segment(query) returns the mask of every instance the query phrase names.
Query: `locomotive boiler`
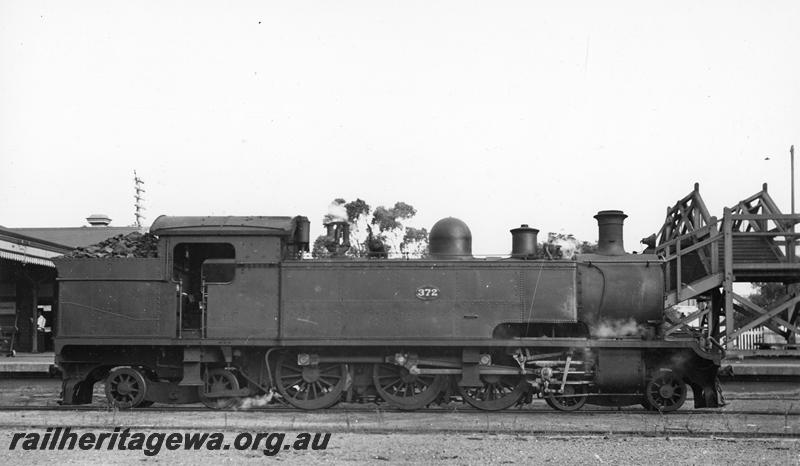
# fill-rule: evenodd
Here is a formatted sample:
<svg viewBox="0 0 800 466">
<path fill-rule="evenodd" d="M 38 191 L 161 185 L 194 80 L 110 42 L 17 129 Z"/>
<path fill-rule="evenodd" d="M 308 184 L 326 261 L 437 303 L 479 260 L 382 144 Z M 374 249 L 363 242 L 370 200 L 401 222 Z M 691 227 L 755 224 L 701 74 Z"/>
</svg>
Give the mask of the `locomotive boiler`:
<svg viewBox="0 0 800 466">
<path fill-rule="evenodd" d="M 716 378 L 722 352 L 700 335 L 663 335 L 661 330 L 664 295 L 664 263 L 654 254 L 625 254 L 622 241 L 624 212 L 603 210 L 596 215 L 599 228 L 598 251 L 565 260 L 550 260 L 537 249 L 537 230 L 524 225 L 512 230 L 512 255 L 507 258 L 489 259 L 472 257 L 470 229 L 463 221 L 448 217 L 431 228 L 428 258 L 416 260 L 353 258 L 303 259 L 309 245 L 309 223 L 305 217 L 158 217 L 149 230 L 159 238 L 158 258 L 59 259 L 59 330 L 56 340 L 57 362 L 63 373 L 63 404 L 90 403 L 94 384 L 104 380 L 108 402 L 124 408 L 160 403 L 202 403 L 213 408 L 233 407 L 242 398 L 274 393 L 298 409 L 322 409 L 343 400 L 384 402 L 399 409 L 416 410 L 439 400 L 459 399 L 481 410 L 501 410 L 542 396 L 554 410 L 575 410 L 587 403 L 614 406 L 636 404 L 664 412 L 679 409 L 691 387 L 696 407 L 716 407 L 719 403 Z M 335 226 L 329 228 L 332 251 L 340 253 L 348 246 Z"/>
</svg>

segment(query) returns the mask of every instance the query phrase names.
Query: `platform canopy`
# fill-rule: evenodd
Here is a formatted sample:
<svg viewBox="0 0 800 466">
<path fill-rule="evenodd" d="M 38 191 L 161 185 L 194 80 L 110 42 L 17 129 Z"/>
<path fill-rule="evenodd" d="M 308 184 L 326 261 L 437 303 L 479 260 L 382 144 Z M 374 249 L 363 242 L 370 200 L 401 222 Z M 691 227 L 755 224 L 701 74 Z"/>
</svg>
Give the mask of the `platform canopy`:
<svg viewBox="0 0 800 466">
<path fill-rule="evenodd" d="M 69 252 L 72 248 L 62 245 L 52 243 L 17 233 L 0 227 L 0 259 L 26 264 L 38 265 L 46 267 L 55 268 L 52 258 Z"/>
</svg>

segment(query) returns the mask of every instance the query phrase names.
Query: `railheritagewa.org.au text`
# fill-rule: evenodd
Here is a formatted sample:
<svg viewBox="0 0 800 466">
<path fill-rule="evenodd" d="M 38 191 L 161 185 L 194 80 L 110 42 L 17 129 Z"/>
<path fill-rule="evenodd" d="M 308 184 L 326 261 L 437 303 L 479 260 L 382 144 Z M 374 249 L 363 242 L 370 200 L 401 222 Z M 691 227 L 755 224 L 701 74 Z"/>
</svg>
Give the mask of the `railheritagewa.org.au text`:
<svg viewBox="0 0 800 466">
<path fill-rule="evenodd" d="M 43 431 L 34 431 L 12 432 L 8 450 L 27 451 L 58 450 L 97 450 L 140 451 L 147 456 L 155 456 L 164 450 L 200 451 L 237 450 L 261 450 L 265 456 L 274 456 L 283 451 L 326 450 L 332 433 L 314 433 L 304 432 L 294 435 L 278 432 L 242 432 L 227 435 L 222 432 L 144 432 L 134 431 L 129 428 L 116 427 L 109 431 L 87 431 L 83 432 L 67 427 L 50 427 Z"/>
</svg>

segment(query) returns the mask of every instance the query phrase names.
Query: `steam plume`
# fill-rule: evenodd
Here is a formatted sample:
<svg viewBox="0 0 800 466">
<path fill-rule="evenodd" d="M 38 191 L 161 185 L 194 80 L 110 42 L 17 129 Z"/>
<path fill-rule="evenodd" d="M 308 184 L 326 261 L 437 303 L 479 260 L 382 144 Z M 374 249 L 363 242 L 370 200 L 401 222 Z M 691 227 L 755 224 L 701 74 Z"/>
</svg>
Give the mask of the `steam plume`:
<svg viewBox="0 0 800 466">
<path fill-rule="evenodd" d="M 337 222 L 344 222 L 348 221 L 347 211 L 345 207 L 344 202 L 338 199 L 331 202 L 328 207 L 326 216 L 324 218 L 324 223 Z"/>
<path fill-rule="evenodd" d="M 632 317 L 626 320 L 620 319 L 608 319 L 602 320 L 597 324 L 591 328 L 591 334 L 601 338 L 614 338 L 634 336 L 643 336 L 647 328 L 638 324 Z"/>
<path fill-rule="evenodd" d="M 240 400 L 236 408 L 238 409 L 245 410 L 256 408 L 264 407 L 269 404 L 272 400 L 274 396 L 274 392 L 270 392 L 260 396 L 247 397 Z"/>
<path fill-rule="evenodd" d="M 563 259 L 570 260 L 574 258 L 576 254 L 580 254 L 583 253 L 583 247 L 581 242 L 579 241 L 571 234 L 567 235 L 552 232 L 548 234 L 548 239 L 544 246 L 547 255 L 554 259 Z"/>
</svg>

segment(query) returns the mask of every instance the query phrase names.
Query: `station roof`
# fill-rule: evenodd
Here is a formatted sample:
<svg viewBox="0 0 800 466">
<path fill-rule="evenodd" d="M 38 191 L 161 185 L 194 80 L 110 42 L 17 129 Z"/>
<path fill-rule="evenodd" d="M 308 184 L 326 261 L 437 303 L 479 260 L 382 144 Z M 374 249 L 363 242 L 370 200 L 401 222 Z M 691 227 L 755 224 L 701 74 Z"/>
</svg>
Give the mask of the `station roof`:
<svg viewBox="0 0 800 466">
<path fill-rule="evenodd" d="M 5 260 L 54 268 L 55 264 L 50 260 L 54 257 L 64 254 L 73 249 L 71 247 L 45 240 L 35 237 L 22 234 L 13 230 L 0 227 L 0 260 Z"/>
<path fill-rule="evenodd" d="M 109 238 L 119 235 L 126 235 L 136 231 L 141 231 L 136 227 L 116 227 L 100 226 L 94 227 L 85 226 L 81 227 L 25 228 L 7 228 L 8 231 L 65 247 L 69 250 L 79 247 L 84 247 L 99 243 Z"/>
</svg>

